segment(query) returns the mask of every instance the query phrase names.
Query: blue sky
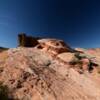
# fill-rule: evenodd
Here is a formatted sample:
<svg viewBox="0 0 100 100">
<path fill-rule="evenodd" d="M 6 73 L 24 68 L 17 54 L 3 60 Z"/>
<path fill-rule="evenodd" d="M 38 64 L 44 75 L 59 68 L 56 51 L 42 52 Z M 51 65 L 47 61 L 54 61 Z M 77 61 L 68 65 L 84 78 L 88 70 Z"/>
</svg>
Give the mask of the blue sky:
<svg viewBox="0 0 100 100">
<path fill-rule="evenodd" d="M 99 40 L 100 34 L 100 1 L 98 0 L 0 0 L 0 46 L 7 47 L 16 47 L 17 45 L 17 34 L 21 32 L 24 32 L 28 34 L 29 35 L 47 37 L 52 37 L 62 39 L 72 46 L 73 47 L 81 47 L 85 48 L 96 47 L 100 47 L 100 38 Z"/>
</svg>

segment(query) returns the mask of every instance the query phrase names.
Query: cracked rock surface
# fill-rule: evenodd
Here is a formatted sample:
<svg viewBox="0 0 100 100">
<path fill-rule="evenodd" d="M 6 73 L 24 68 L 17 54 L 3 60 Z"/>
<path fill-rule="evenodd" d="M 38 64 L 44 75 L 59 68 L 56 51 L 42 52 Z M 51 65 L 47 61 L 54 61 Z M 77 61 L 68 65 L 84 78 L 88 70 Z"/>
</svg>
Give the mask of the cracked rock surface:
<svg viewBox="0 0 100 100">
<path fill-rule="evenodd" d="M 86 72 L 83 74 L 78 73 L 74 68 L 70 67 L 71 66 L 67 64 L 63 64 L 56 59 L 51 56 L 47 53 L 45 51 L 34 48 L 23 48 L 19 47 L 19 48 L 10 49 L 1 53 L 0 54 L 0 82 L 1 82 L 9 88 L 9 98 L 11 98 L 13 100 L 100 100 L 100 86 L 99 84 L 100 82 L 98 78 L 91 77 L 93 76 L 87 72 Z M 65 61 L 67 59 L 66 57 Z"/>
</svg>

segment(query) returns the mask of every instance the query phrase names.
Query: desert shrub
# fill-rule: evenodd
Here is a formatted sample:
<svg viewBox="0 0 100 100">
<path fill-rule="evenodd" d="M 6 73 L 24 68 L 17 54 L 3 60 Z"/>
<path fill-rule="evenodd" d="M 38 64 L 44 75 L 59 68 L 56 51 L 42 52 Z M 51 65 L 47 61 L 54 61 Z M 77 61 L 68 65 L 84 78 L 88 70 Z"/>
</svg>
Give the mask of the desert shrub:
<svg viewBox="0 0 100 100">
<path fill-rule="evenodd" d="M 82 70 L 83 69 L 82 65 L 83 67 L 83 61 L 82 63 L 81 58 L 78 53 L 77 53 L 73 59 L 69 64 L 73 67 L 79 69 L 77 70 Z"/>
<path fill-rule="evenodd" d="M 0 84 L 0 100 L 9 100 L 8 95 L 8 87 L 1 84 L 3 83 L 0 83 Z"/>
<path fill-rule="evenodd" d="M 83 66 L 81 61 L 80 61 L 74 66 L 77 68 L 81 70 L 83 70 L 83 67 L 81 66 Z"/>
<path fill-rule="evenodd" d="M 75 53 L 75 57 L 80 60 L 87 57 L 85 56 L 87 55 L 79 53 Z"/>
<path fill-rule="evenodd" d="M 76 65 L 77 64 L 82 65 L 82 63 L 79 59 L 75 57 L 76 58 L 72 58 L 74 59 L 70 62 L 68 62 L 72 65 Z"/>
</svg>

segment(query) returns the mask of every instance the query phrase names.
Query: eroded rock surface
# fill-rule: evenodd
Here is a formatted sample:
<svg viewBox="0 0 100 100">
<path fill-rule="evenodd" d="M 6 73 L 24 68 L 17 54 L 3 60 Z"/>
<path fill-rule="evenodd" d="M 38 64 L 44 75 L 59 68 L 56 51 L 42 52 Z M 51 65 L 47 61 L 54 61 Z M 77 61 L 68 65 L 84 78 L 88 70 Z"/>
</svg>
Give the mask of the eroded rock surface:
<svg viewBox="0 0 100 100">
<path fill-rule="evenodd" d="M 75 50 L 71 48 L 70 47 L 70 46 L 66 44 L 65 44 L 63 40 L 51 39 L 47 38 L 49 39 L 40 39 L 38 40 L 39 44 L 39 47 L 40 45 L 42 49 L 48 52 L 56 55 L 60 53 L 67 52 L 72 52 Z"/>
<path fill-rule="evenodd" d="M 39 41 L 40 43 L 41 49 L 36 46 L 37 47 L 31 48 L 21 47 L 10 49 L 6 51 L 0 53 L 0 82 L 1 82 L 8 87 L 9 91 L 9 98 L 13 100 L 100 100 L 100 81 L 99 77 L 100 77 L 99 73 L 95 74 L 95 78 L 94 76 L 94 72 L 90 73 L 88 70 L 90 62 L 89 58 L 83 58 L 79 56 L 81 55 L 75 56 L 76 52 L 72 52 L 69 46 L 68 48 L 62 41 L 59 40 L 45 39 Z M 56 56 L 52 56 L 52 52 L 56 53 Z M 49 47 L 52 47 L 57 48 L 57 52 L 56 50 Z M 82 73 L 78 73 L 81 69 Z"/>
</svg>

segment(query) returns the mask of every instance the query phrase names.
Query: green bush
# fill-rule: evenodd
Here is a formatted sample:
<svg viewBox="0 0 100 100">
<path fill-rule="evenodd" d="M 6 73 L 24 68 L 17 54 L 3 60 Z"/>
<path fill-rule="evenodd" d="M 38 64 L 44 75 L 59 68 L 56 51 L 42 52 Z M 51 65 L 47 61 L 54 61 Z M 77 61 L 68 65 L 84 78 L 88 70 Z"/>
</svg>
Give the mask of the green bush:
<svg viewBox="0 0 100 100">
<path fill-rule="evenodd" d="M 80 60 L 84 58 L 87 58 L 86 55 L 87 54 L 75 53 L 75 57 Z"/>
</svg>

